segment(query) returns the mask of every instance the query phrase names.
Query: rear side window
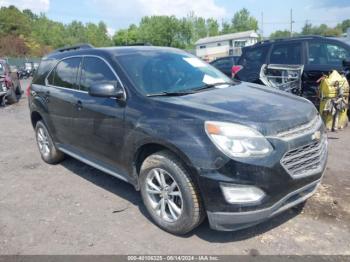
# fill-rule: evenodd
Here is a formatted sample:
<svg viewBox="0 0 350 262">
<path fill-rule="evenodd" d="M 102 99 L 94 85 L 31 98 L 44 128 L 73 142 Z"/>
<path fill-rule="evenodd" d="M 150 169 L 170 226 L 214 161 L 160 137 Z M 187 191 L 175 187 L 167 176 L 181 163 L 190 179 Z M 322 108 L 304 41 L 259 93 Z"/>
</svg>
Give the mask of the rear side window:
<svg viewBox="0 0 350 262">
<path fill-rule="evenodd" d="M 240 60 L 239 64 L 245 67 L 252 68 L 259 67 L 263 64 L 265 63 L 267 54 L 269 49 L 269 46 L 259 46 L 261 47 L 257 47 L 245 49 Z"/>
<path fill-rule="evenodd" d="M 290 43 L 288 44 L 274 45 L 274 46 L 271 52 L 270 63 L 273 64 L 302 64 L 301 57 L 301 52 L 302 48 L 301 43 Z"/>
<path fill-rule="evenodd" d="M 85 57 L 83 61 L 81 76 L 80 84 L 80 88 L 81 90 L 88 91 L 92 84 L 109 83 L 116 84 L 117 80 L 114 74 L 108 65 L 102 60 L 98 58 L 94 57 Z"/>
<path fill-rule="evenodd" d="M 72 89 L 76 89 L 77 87 L 77 75 L 79 68 L 81 60 L 81 58 L 77 57 L 73 57 L 75 58 L 71 58 L 65 59 L 58 63 L 54 71 L 49 75 L 48 79 L 48 83 L 51 85 L 67 88 Z"/>
<path fill-rule="evenodd" d="M 336 43 L 311 42 L 309 43 L 308 58 L 308 62 L 309 64 L 320 65 L 327 65 L 340 66 L 342 65 L 342 61 L 346 59 L 350 59 L 350 48 L 348 49 L 341 45 Z"/>
</svg>

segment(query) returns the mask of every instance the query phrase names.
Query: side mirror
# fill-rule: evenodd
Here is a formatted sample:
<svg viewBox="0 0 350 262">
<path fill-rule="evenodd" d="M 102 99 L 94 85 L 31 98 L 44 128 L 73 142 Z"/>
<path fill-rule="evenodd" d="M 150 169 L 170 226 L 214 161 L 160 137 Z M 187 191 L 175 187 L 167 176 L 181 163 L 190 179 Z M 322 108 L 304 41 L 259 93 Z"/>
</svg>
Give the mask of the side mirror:
<svg viewBox="0 0 350 262">
<path fill-rule="evenodd" d="M 350 68 L 350 60 L 348 59 L 344 59 L 342 65 L 343 63 L 343 67 L 346 68 Z"/>
<path fill-rule="evenodd" d="M 89 91 L 89 95 L 97 97 L 114 97 L 118 99 L 124 100 L 125 99 L 125 95 L 123 90 L 118 84 L 112 83 L 97 83 L 99 84 L 94 84 L 90 87 Z"/>
</svg>

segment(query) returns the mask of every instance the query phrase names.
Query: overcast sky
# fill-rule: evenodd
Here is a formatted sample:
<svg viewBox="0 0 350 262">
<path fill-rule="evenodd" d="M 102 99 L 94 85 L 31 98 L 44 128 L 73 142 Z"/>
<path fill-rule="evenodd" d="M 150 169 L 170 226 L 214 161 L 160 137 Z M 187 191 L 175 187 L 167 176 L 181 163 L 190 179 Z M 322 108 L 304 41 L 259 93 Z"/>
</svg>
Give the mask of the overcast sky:
<svg viewBox="0 0 350 262">
<path fill-rule="evenodd" d="M 175 15 L 178 17 L 184 17 L 192 10 L 196 15 L 206 17 L 213 17 L 221 21 L 229 21 L 235 12 L 244 7 L 246 8 L 258 19 L 260 28 L 261 17 L 261 13 L 265 14 L 263 27 L 265 36 L 276 30 L 290 29 L 290 9 L 293 9 L 294 25 L 295 30 L 299 31 L 307 20 L 315 25 L 323 23 L 333 26 L 338 22 L 346 19 L 350 19 L 350 0 L 239 0 L 132 0 L 82 0 L 78 1 L 68 0 L 0 0 L 0 6 L 14 5 L 21 9 L 31 8 L 35 13 L 45 12 L 50 19 L 67 23 L 73 20 L 78 20 L 84 22 L 93 22 L 104 21 L 107 25 L 111 33 L 115 30 L 126 27 L 132 23 L 138 23 L 141 17 L 147 15 Z"/>
</svg>

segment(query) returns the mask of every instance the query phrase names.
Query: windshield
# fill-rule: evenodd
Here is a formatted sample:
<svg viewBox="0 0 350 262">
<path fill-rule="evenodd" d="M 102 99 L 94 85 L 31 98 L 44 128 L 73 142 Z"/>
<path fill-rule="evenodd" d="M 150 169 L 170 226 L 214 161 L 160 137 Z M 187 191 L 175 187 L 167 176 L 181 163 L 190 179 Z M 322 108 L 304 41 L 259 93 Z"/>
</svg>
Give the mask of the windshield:
<svg viewBox="0 0 350 262">
<path fill-rule="evenodd" d="M 117 56 L 118 60 L 138 90 L 147 95 L 166 93 L 193 91 L 200 89 L 206 86 L 221 83 L 232 83 L 232 81 L 225 75 L 210 65 L 209 65 L 196 57 L 188 54 L 171 52 L 147 51 L 143 51 L 135 53 Z"/>
</svg>

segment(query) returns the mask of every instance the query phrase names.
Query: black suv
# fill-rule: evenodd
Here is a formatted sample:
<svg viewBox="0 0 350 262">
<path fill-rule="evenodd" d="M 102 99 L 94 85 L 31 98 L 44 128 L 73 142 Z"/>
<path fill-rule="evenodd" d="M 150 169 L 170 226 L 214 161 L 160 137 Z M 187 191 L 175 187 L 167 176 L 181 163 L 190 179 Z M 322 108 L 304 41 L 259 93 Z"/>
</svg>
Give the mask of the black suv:
<svg viewBox="0 0 350 262">
<path fill-rule="evenodd" d="M 319 99 L 317 94 L 319 83 L 317 82 L 324 74 L 328 74 L 333 70 L 344 71 L 344 62 L 350 61 L 350 46 L 343 42 L 334 39 L 317 36 L 305 36 L 300 37 L 260 42 L 252 46 L 243 48 L 241 57 L 238 62 L 238 66 L 233 68 L 234 78 L 243 81 L 262 84 L 259 78 L 260 71 L 263 64 L 279 64 L 304 65 L 304 72 L 302 76 L 302 96 L 308 99 L 314 103 L 317 108 L 319 105 Z M 350 74 L 347 79 L 350 80 Z"/>
<path fill-rule="evenodd" d="M 254 225 L 304 201 L 313 194 L 321 180 L 327 157 L 327 140 L 322 122 L 314 106 L 307 100 L 287 93 L 249 83 L 236 83 L 213 67 L 186 52 L 177 49 L 145 46 L 102 48 L 84 46 L 56 51 L 43 59 L 28 91 L 31 121 L 36 133 L 37 143 L 43 160 L 48 163 L 55 164 L 63 160 L 66 154 L 129 183 L 140 191 L 145 205 L 150 215 L 157 225 L 172 233 L 183 234 L 198 226 L 207 214 L 212 228 L 219 230 L 234 230 Z"/>
<path fill-rule="evenodd" d="M 232 73 L 232 67 L 237 64 L 238 61 L 240 57 L 238 56 L 228 56 L 224 57 L 218 58 L 209 63 L 218 69 L 226 75 L 230 77 L 231 77 Z"/>
</svg>

